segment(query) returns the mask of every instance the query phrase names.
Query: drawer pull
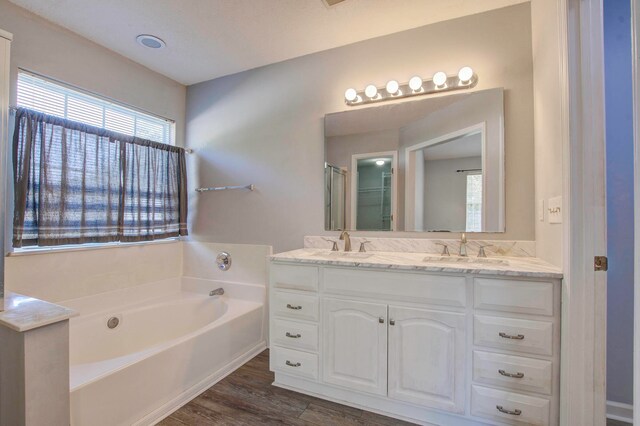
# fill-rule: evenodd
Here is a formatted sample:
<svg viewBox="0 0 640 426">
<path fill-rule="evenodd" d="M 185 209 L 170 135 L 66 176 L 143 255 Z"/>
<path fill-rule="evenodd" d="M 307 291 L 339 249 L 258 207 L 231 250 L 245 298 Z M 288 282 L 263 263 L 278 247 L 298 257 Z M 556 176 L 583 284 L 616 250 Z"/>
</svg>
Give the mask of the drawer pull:
<svg viewBox="0 0 640 426">
<path fill-rule="evenodd" d="M 285 306 L 289 309 L 296 310 L 301 310 L 302 308 L 302 306 L 294 306 L 290 304 L 288 304 Z"/>
<path fill-rule="evenodd" d="M 522 340 L 526 337 L 525 336 L 521 334 L 515 335 L 510 335 L 503 332 L 499 332 L 499 336 L 502 338 L 509 339 L 518 340 Z"/>
<path fill-rule="evenodd" d="M 497 405 L 496 404 L 496 409 L 501 412 L 505 414 L 517 416 L 520 416 L 522 413 L 522 411 L 518 409 L 512 410 L 508 410 L 503 408 L 503 406 Z"/>
<path fill-rule="evenodd" d="M 287 366 L 296 367 L 300 367 L 301 365 L 302 364 L 298 362 L 294 363 L 290 362 L 292 361 L 286 360 L 286 364 Z"/>
<path fill-rule="evenodd" d="M 497 371 L 503 376 L 513 378 L 517 378 L 519 379 L 524 377 L 524 373 L 519 372 L 515 373 L 509 373 L 504 370 L 500 369 Z"/>
<path fill-rule="evenodd" d="M 297 333 L 299 334 L 291 334 L 290 332 L 286 332 L 286 337 L 293 338 L 300 338 L 301 336 L 301 334 Z"/>
</svg>

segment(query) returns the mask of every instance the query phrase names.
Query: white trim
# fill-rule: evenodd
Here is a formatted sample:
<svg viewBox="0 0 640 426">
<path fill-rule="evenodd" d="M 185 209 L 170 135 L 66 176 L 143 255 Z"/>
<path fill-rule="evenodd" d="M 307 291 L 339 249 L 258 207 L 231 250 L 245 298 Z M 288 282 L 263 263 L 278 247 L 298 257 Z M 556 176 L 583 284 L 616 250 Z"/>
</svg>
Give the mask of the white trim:
<svg viewBox="0 0 640 426">
<path fill-rule="evenodd" d="M 633 115 L 634 137 L 634 265 L 640 265 L 640 141 L 640 100 L 640 61 L 639 57 L 640 51 L 640 0 L 631 1 L 632 60 L 633 72 L 632 76 L 633 90 Z M 636 266 L 634 270 L 634 345 L 633 378 L 633 411 L 640 413 L 640 269 Z"/>
<path fill-rule="evenodd" d="M 612 401 L 607 401 L 607 407 L 606 411 L 607 415 L 607 419 L 611 419 L 629 423 L 633 423 L 633 405 L 629 404 L 616 402 Z"/>
<path fill-rule="evenodd" d="M 604 71 L 602 25 L 602 0 L 563 0 L 558 2 L 561 88 L 563 139 L 563 261 L 564 279 L 562 304 L 561 409 L 560 424 L 565 425 L 593 426 L 605 424 L 606 410 L 606 274 L 593 271 L 593 255 L 606 255 L 605 155 L 604 134 Z"/>
<path fill-rule="evenodd" d="M 12 41 L 13 39 L 13 34 L 4 30 L 0 29 L 0 37 L 4 38 L 9 41 Z"/>
<path fill-rule="evenodd" d="M 176 243 L 181 241 L 180 237 L 171 237 L 169 238 L 149 241 L 129 242 L 95 243 L 91 243 L 68 245 L 45 247 L 29 247 L 16 250 L 15 249 L 6 255 L 10 257 L 57 253 L 94 250 L 129 247 L 131 246 L 154 245 L 161 244 Z"/>
<path fill-rule="evenodd" d="M 214 373 L 172 399 L 160 407 L 134 423 L 134 426 L 141 426 L 154 425 L 161 421 L 211 387 L 235 371 L 267 348 L 266 342 L 262 342 L 257 345 Z"/>
<path fill-rule="evenodd" d="M 350 227 L 345 227 L 357 231 L 357 197 L 358 185 L 357 164 L 358 160 L 379 157 L 392 157 L 392 168 L 391 185 L 392 189 L 391 210 L 393 219 L 391 221 L 391 231 L 396 231 L 398 219 L 397 213 L 398 183 L 397 175 L 398 175 L 398 151 L 385 151 L 383 152 L 377 152 L 357 154 L 352 155 L 351 161 L 350 186 Z"/>
</svg>

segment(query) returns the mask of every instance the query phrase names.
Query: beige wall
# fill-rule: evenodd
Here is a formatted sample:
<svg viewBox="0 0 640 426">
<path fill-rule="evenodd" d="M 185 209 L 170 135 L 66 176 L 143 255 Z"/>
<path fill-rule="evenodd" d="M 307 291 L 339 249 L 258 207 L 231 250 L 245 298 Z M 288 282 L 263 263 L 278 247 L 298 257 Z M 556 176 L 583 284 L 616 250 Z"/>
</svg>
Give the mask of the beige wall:
<svg viewBox="0 0 640 426">
<path fill-rule="evenodd" d="M 391 77 L 405 82 L 416 72 L 426 77 L 441 69 L 453 74 L 463 65 L 471 65 L 479 76 L 478 90 L 501 87 L 505 89 L 506 208 L 507 212 L 506 234 L 483 234 L 484 238 L 530 240 L 534 239 L 533 156 L 533 120 L 530 6 L 525 4 L 427 26 L 307 56 L 194 85 L 188 88 L 186 142 L 197 154 L 189 159 L 190 187 L 256 183 L 256 192 L 235 191 L 207 193 L 194 196 L 190 199 L 192 236 L 200 240 L 273 245 L 276 252 L 301 247 L 304 235 L 325 235 L 323 215 L 323 172 L 324 150 L 323 119 L 325 114 L 347 109 L 343 100 L 344 90 L 349 87 L 362 88 L 371 82 L 381 86 Z M 383 233 L 384 236 L 400 235 L 414 237 L 425 237 L 415 233 Z M 520 177 L 526 177 L 530 183 L 522 184 Z M 429 237 L 444 237 L 436 233 Z"/>
<path fill-rule="evenodd" d="M 186 88 L 182 85 L 61 27 L 51 23 L 5 0 L 0 0 L 0 28 L 12 33 L 14 38 L 11 49 L 11 104 L 15 102 L 17 68 L 23 68 L 135 107 L 176 121 L 176 140 L 178 145 L 182 145 L 184 140 L 184 123 Z"/>
<path fill-rule="evenodd" d="M 532 35 L 534 66 L 534 123 L 535 145 L 535 192 L 536 208 L 540 208 L 539 201 L 544 200 L 546 209 L 548 199 L 562 195 L 563 175 L 563 153 L 561 84 L 560 39 L 557 2 L 553 0 L 535 0 L 531 6 L 533 28 Z M 545 210 L 544 221 L 540 221 L 536 213 L 535 222 L 536 250 L 537 256 L 558 266 L 562 266 L 562 224 L 548 224 L 548 213 Z"/>
</svg>

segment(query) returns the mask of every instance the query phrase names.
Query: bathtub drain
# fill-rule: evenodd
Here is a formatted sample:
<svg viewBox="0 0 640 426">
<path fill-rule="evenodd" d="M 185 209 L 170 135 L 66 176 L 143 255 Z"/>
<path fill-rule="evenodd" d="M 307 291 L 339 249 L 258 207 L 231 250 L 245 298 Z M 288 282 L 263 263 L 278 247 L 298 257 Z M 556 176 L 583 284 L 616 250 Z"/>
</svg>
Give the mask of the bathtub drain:
<svg viewBox="0 0 640 426">
<path fill-rule="evenodd" d="M 120 321 L 119 320 L 117 317 L 112 317 L 108 319 L 107 324 L 108 328 L 112 329 L 118 326 Z"/>
</svg>

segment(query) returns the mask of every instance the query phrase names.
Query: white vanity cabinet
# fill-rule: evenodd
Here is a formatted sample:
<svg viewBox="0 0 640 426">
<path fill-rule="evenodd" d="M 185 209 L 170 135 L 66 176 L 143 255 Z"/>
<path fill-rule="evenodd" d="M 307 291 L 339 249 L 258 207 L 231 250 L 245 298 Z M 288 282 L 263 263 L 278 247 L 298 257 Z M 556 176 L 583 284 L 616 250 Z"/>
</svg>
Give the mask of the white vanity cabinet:
<svg viewBox="0 0 640 426">
<path fill-rule="evenodd" d="M 560 278 L 504 276 L 486 274 L 409 271 L 329 264 L 279 261 L 275 258 L 271 263 L 270 312 L 271 369 L 276 373 L 274 385 L 411 421 L 422 423 L 468 425 L 477 424 L 558 425 Z"/>
</svg>

